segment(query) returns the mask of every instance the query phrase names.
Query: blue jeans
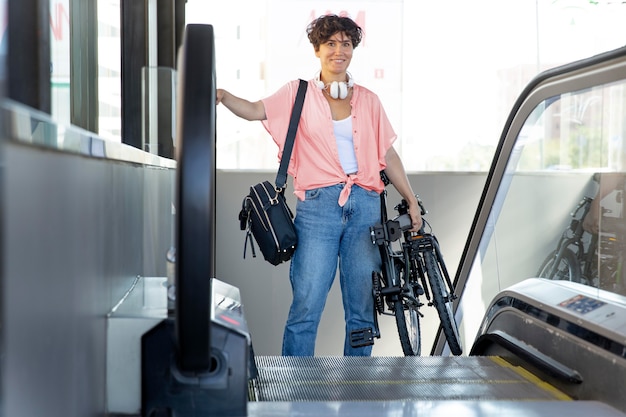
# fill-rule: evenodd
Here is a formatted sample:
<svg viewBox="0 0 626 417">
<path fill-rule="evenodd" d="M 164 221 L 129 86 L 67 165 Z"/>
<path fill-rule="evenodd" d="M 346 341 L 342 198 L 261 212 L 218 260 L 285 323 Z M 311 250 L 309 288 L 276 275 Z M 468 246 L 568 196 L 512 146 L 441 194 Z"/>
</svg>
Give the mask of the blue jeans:
<svg viewBox="0 0 626 417">
<path fill-rule="evenodd" d="M 353 185 L 350 196 L 343 208 L 338 205 L 339 195 L 344 185 L 340 184 L 307 191 L 305 201 L 297 201 L 295 224 L 298 235 L 298 245 L 290 266 L 290 281 L 292 286 L 293 298 L 284 333 L 282 354 L 292 356 L 313 356 L 318 327 L 327 297 L 339 266 L 341 288 L 344 311 L 346 337 L 344 343 L 344 355 L 357 356 L 370 356 L 372 346 L 351 348 L 349 340 L 351 330 L 373 327 L 372 271 L 381 269 L 381 262 L 378 247 L 371 242 L 369 227 L 380 221 L 380 199 L 378 193 Z"/>
</svg>

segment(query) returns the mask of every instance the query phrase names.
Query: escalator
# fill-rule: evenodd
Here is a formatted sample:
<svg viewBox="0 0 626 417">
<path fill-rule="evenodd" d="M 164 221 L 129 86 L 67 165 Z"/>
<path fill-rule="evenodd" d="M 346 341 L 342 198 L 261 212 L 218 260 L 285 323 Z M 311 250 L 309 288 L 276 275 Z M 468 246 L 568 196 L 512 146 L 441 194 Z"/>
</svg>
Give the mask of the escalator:
<svg viewBox="0 0 626 417">
<path fill-rule="evenodd" d="M 626 390 L 621 383 L 626 375 L 626 302 L 623 296 L 597 287 L 536 277 L 535 257 L 526 252 L 547 253 L 554 240 L 552 234 L 509 233 L 507 228 L 515 219 L 518 196 L 537 197 L 517 192 L 517 187 L 539 191 L 534 179 L 563 191 L 565 182 L 580 191 L 590 175 L 586 167 L 557 172 L 541 168 L 517 170 L 533 164 L 527 153 L 538 149 L 537 126 L 548 132 L 548 116 L 561 118 L 570 111 L 565 104 L 576 103 L 576 92 L 594 91 L 617 109 L 602 107 L 601 115 L 614 117 L 610 129 L 626 132 L 626 126 L 614 126 L 626 120 L 626 68 L 626 47 L 542 73 L 531 82 L 517 101 L 505 125 L 456 277 L 456 318 L 465 334 L 473 334 L 464 357 L 449 357 L 441 331 L 430 357 L 294 357 L 254 356 L 237 289 L 213 279 L 215 258 L 205 249 L 215 247 L 213 220 L 215 168 L 215 74 L 212 26 L 189 25 L 185 35 L 179 106 L 179 153 L 177 269 L 177 304 L 173 317 L 165 319 L 154 340 L 147 332 L 143 343 L 142 410 L 144 416 L 358 416 L 540 416 L 547 415 L 590 416 L 624 416 L 626 412 Z M 548 213 L 567 205 L 547 201 L 537 202 Z M 475 301 L 488 297 L 484 308 Z M 503 254 L 497 249 L 516 248 Z M 557 194 L 550 187 L 544 192 Z"/>
</svg>

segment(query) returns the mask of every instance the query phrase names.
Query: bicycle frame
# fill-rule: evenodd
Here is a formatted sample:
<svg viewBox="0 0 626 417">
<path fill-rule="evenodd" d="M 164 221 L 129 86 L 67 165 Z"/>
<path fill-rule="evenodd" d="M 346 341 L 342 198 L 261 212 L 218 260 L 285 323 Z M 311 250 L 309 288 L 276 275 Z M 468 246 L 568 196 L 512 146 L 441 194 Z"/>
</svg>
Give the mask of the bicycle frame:
<svg viewBox="0 0 626 417">
<path fill-rule="evenodd" d="M 437 239 L 432 233 L 423 233 L 423 227 L 420 234 L 418 237 L 411 237 L 409 242 L 404 245 L 409 245 L 413 247 L 406 253 L 409 253 L 412 261 L 415 261 L 420 254 L 426 251 L 434 251 L 435 257 L 439 264 L 444 275 L 445 282 L 448 288 L 452 291 L 453 285 L 442 255 L 440 249 Z M 419 258 L 421 262 L 417 262 L 416 268 L 419 273 L 420 278 L 424 286 L 425 295 L 430 305 L 432 304 L 429 291 L 425 281 L 427 275 L 423 258 Z M 458 297 L 451 291 L 450 295 L 444 298 L 446 302 L 452 301 Z"/>
<path fill-rule="evenodd" d="M 452 301 L 457 298 L 453 291 L 453 286 L 436 238 L 433 234 L 424 232 L 424 225 L 428 224 L 424 219 L 423 226 L 417 234 L 411 232 L 412 224 L 405 199 L 394 208 L 399 214 L 390 221 L 387 216 L 387 195 L 385 189 L 381 194 L 381 222 L 370 228 L 372 243 L 379 247 L 382 264 L 381 273 L 373 271 L 372 277 L 374 304 L 374 329 L 361 329 L 351 332 L 351 342 L 353 346 L 374 345 L 374 338 L 380 338 L 377 314 L 395 315 L 401 344 L 405 355 L 419 355 L 421 346 L 419 320 L 423 316 L 419 310 L 422 305 L 418 296 L 425 295 L 428 301 L 428 305 L 436 307 L 452 352 L 457 355 L 461 353 L 458 331 L 450 305 Z M 422 214 L 426 214 L 422 201 L 417 198 Z M 400 240 L 400 249 L 394 249 L 393 244 Z"/>
</svg>

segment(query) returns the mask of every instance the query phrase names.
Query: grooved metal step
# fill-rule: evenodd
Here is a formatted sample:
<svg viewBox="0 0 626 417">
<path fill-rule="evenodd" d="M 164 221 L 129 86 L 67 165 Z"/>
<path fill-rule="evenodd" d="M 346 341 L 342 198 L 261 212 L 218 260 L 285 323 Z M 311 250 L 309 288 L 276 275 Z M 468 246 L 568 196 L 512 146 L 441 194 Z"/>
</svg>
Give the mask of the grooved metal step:
<svg viewBox="0 0 626 417">
<path fill-rule="evenodd" d="M 550 385 L 538 379 L 523 369 L 512 365 L 498 357 L 302 357 L 261 356 L 254 358 L 258 369 L 258 377 L 250 383 L 249 401 L 286 401 L 290 402 L 309 401 L 382 401 L 405 400 L 533 400 L 537 401 L 566 400 L 570 398 Z"/>
</svg>

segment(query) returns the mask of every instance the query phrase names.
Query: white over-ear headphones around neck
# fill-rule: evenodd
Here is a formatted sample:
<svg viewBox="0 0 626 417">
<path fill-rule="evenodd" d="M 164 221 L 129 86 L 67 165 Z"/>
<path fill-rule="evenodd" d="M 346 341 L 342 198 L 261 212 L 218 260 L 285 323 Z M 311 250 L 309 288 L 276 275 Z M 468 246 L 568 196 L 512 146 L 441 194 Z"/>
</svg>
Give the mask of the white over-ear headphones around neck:
<svg viewBox="0 0 626 417">
<path fill-rule="evenodd" d="M 328 84 L 324 84 L 324 83 L 320 78 L 320 73 L 318 72 L 315 80 L 318 87 L 323 90 L 328 87 L 327 91 L 330 96 L 334 99 L 345 99 L 348 94 L 348 89 L 353 87 L 354 83 L 350 73 L 346 72 L 348 78 L 348 82 L 340 82 L 334 81 Z"/>
</svg>

